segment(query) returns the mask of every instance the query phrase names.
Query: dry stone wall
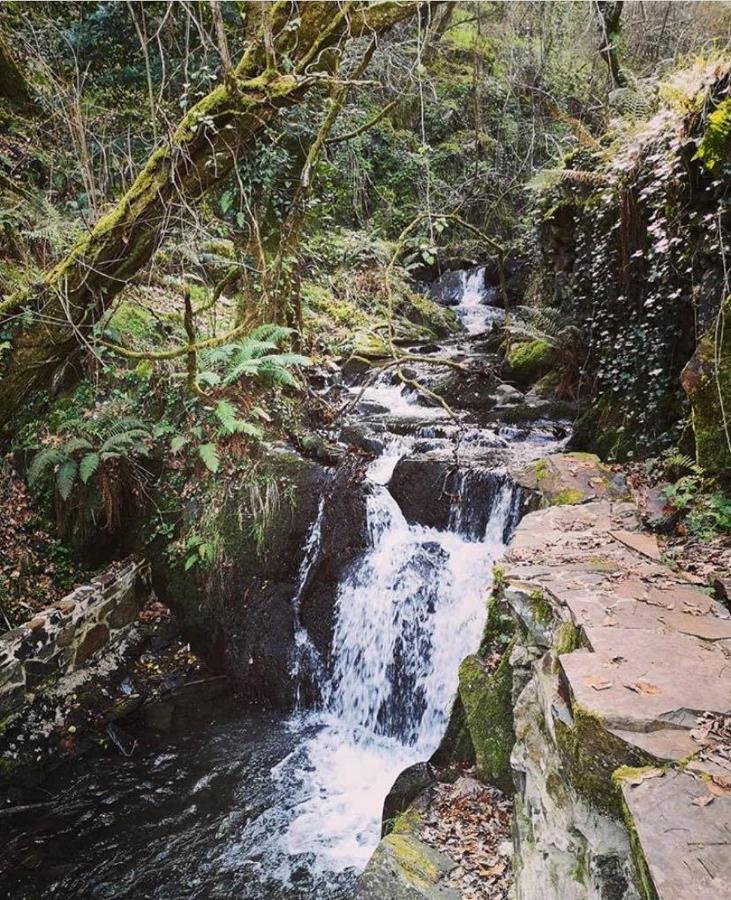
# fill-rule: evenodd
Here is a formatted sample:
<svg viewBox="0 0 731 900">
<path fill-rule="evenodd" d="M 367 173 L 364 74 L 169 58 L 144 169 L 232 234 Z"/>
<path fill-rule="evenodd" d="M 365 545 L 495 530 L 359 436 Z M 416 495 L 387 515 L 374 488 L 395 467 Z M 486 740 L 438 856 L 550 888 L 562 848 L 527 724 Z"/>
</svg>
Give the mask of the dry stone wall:
<svg viewBox="0 0 731 900">
<path fill-rule="evenodd" d="M 102 574 L 36 615 L 28 622 L 0 636 L 0 723 L 18 713 L 60 677 L 83 668 L 104 648 L 116 643 L 136 620 L 141 606 L 150 595 L 149 564 L 145 561 L 132 558 L 113 566 Z"/>
</svg>

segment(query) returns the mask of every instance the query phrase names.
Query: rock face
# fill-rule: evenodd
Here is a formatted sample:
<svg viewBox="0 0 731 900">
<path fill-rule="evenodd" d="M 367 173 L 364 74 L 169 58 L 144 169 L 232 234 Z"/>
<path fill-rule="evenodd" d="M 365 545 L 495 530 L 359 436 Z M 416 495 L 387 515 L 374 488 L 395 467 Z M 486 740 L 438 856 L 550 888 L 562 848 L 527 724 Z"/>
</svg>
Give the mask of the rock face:
<svg viewBox="0 0 731 900">
<path fill-rule="evenodd" d="M 520 900 L 543 898 L 604 898 L 725 896 L 731 873 L 731 860 L 717 852 L 718 834 L 728 833 L 730 799 L 723 795 L 704 808 L 693 804 L 704 781 L 726 785 L 729 764 L 706 747 L 701 760 L 696 727 L 701 714 L 728 716 L 731 712 L 731 691 L 727 674 L 731 644 L 731 617 L 721 605 L 660 564 L 655 537 L 641 533 L 635 506 L 603 500 L 576 506 L 557 506 L 529 514 L 520 525 L 506 558 L 504 598 L 516 620 L 518 639 L 511 655 L 513 670 L 515 741 L 511 762 L 516 778 L 516 897 Z M 700 781 L 673 767 L 691 756 Z M 686 823 L 703 814 L 703 827 L 693 831 Z"/>
<path fill-rule="evenodd" d="M 324 467 L 285 448 L 270 451 L 260 463 L 261 484 L 276 484 L 276 502 L 269 516 L 252 513 L 249 485 L 234 486 L 226 500 L 215 509 L 212 527 L 224 547 L 221 565 L 196 567 L 186 572 L 183 558 L 174 559 L 152 546 L 150 550 L 153 585 L 160 599 L 173 609 L 184 634 L 215 670 L 226 673 L 246 698 L 288 708 L 294 701 L 294 688 L 290 676 L 296 623 L 292 600 L 297 591 L 300 566 L 308 532 L 317 515 L 319 499 L 328 477 Z M 196 506 L 184 510 L 184 528 L 195 532 L 204 510 Z M 257 527 L 263 529 L 263 540 L 257 541 Z"/>
</svg>

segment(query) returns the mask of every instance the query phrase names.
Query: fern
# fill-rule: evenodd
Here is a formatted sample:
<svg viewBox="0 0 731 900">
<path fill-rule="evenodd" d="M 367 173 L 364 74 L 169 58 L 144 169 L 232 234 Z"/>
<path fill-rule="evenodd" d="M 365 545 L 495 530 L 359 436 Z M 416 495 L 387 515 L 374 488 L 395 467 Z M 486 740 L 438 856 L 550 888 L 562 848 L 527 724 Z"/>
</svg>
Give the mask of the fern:
<svg viewBox="0 0 731 900">
<path fill-rule="evenodd" d="M 242 340 L 223 345 L 212 350 L 203 355 L 203 361 L 207 368 L 199 379 L 211 383 L 220 383 L 228 387 L 245 377 L 298 389 L 301 385 L 291 369 L 297 366 L 305 367 L 311 364 L 310 358 L 297 353 L 280 351 L 280 345 L 292 333 L 290 329 L 271 324 L 258 327 Z"/>
<path fill-rule="evenodd" d="M 99 453 L 93 452 L 83 457 L 79 465 L 79 476 L 82 483 L 87 484 L 89 480 L 98 468 L 101 460 Z"/>
<path fill-rule="evenodd" d="M 215 443 L 205 443 L 198 446 L 198 452 L 201 459 L 207 468 L 214 474 L 219 470 L 220 464 L 220 459 L 218 453 L 218 449 Z"/>
<path fill-rule="evenodd" d="M 45 478 L 49 474 L 49 470 L 64 461 L 66 457 L 65 453 L 61 450 L 56 448 L 48 448 L 39 452 L 34 458 L 28 470 L 28 486 L 33 489 L 38 486 Z"/>
<path fill-rule="evenodd" d="M 74 458 L 70 457 L 59 465 L 56 475 L 56 486 L 63 501 L 67 501 L 74 487 L 78 471 L 78 464 Z"/>
</svg>

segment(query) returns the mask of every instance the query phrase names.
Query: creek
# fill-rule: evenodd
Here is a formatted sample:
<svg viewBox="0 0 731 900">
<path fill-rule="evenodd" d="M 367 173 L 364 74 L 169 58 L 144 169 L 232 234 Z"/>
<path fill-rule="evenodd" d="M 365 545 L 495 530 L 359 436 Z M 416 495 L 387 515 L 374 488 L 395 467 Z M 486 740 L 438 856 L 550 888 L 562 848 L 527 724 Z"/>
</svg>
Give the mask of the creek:
<svg viewBox="0 0 731 900">
<path fill-rule="evenodd" d="M 292 677 L 312 685 L 321 699 L 315 708 L 300 708 L 288 717 L 255 709 L 226 709 L 193 732 L 170 735 L 155 749 L 126 759 L 107 755 L 85 760 L 54 775 L 44 787 L 54 797 L 50 810 L 14 824 L 5 834 L 23 864 L 0 877 L 0 888 L 7 897 L 162 898 L 346 898 L 379 840 L 382 803 L 400 770 L 432 755 L 443 736 L 456 688 L 460 661 L 480 645 L 492 570 L 521 514 L 521 495 L 505 471 L 510 463 L 535 457 L 558 444 L 549 422 L 522 429 L 484 420 L 466 411 L 452 415 L 397 379 L 389 368 L 364 389 L 362 383 L 340 388 L 355 404 L 348 420 L 376 440 L 380 451 L 366 468 L 368 546 L 338 586 L 331 658 L 323 662 L 303 626 L 298 629 Z M 465 327 L 459 335 L 415 351 L 460 362 L 485 355 L 479 343 L 502 314 L 480 268 L 462 273 L 455 311 Z M 409 520 L 388 487 L 400 460 L 435 460 L 449 471 L 446 528 Z M 321 515 L 312 524 L 302 562 L 296 607 L 317 553 Z M 412 374 L 427 387 L 448 369 L 417 361 Z"/>
</svg>

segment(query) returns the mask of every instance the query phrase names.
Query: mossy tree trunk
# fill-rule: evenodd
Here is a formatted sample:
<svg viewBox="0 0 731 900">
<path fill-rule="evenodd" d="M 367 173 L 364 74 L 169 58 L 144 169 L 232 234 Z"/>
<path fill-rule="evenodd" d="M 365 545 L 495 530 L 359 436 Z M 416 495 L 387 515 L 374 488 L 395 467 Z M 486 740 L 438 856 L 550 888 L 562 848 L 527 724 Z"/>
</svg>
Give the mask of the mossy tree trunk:
<svg viewBox="0 0 731 900">
<path fill-rule="evenodd" d="M 40 283 L 0 302 L 0 319 L 23 308 L 33 311 L 33 321 L 16 332 L 7 373 L 0 384 L 0 426 L 5 426 L 17 409 L 36 389 L 65 385 L 77 377 L 80 349 L 88 342 L 90 331 L 116 295 L 142 267 L 147 264 L 165 236 L 170 211 L 177 205 L 196 205 L 211 187 L 228 175 L 239 157 L 254 148 L 264 129 L 287 106 L 298 103 L 311 87 L 327 79 L 339 49 L 351 38 L 380 33 L 429 5 L 416 2 L 343 3 L 313 2 L 298 5 L 282 1 L 272 4 L 252 4 L 249 8 L 249 39 L 246 53 L 220 84 L 185 115 L 173 134 L 155 150 L 125 196 Z M 287 59 L 287 72 L 280 71 L 279 62 Z"/>
</svg>

